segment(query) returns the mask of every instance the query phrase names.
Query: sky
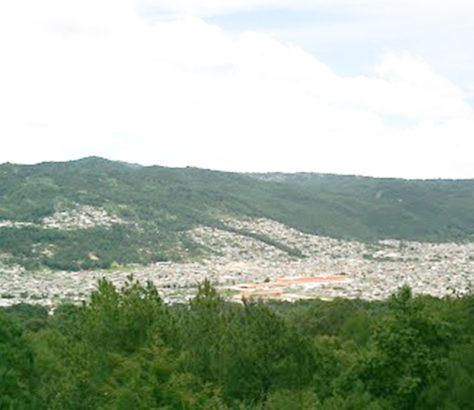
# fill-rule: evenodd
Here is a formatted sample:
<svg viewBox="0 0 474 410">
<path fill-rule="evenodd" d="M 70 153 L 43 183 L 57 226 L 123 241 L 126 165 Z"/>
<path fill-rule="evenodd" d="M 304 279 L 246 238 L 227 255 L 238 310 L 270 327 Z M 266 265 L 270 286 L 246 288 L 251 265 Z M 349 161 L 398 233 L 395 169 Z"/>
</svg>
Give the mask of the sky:
<svg viewBox="0 0 474 410">
<path fill-rule="evenodd" d="M 92 155 L 146 165 L 189 166 L 239 172 L 315 172 L 410 178 L 474 178 L 474 2 L 470 0 L 357 0 L 49 0 L 0 1 L 0 161 L 29 164 L 45 161 L 64 161 Z"/>
</svg>

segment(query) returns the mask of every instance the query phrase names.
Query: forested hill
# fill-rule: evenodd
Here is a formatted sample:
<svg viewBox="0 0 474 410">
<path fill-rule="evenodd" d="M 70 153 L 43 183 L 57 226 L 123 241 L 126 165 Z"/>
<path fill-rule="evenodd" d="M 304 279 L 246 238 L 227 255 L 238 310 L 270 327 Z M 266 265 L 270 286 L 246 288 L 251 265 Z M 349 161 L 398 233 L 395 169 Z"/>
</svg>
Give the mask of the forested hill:
<svg viewBox="0 0 474 410">
<path fill-rule="evenodd" d="M 74 258 L 77 262 L 72 268 L 94 263 L 94 258 L 78 261 L 78 248 L 83 255 L 102 249 L 101 265 L 106 266 L 113 262 L 145 262 L 180 258 L 180 247 L 194 248 L 184 233 L 196 225 L 219 226 L 223 217 L 262 217 L 272 219 L 305 232 L 349 239 L 368 240 L 391 238 L 427 241 L 461 241 L 474 239 L 474 180 L 404 180 L 316 174 L 241 174 L 190 168 L 147 167 L 93 157 L 75 161 L 26 165 L 0 164 L 0 252 L 14 260 L 21 259 L 26 265 L 34 260 L 55 267 L 65 267 Z M 61 216 L 78 209 L 96 210 L 95 218 L 106 215 L 105 222 L 85 229 L 61 229 Z M 105 257 L 107 252 L 116 254 Z"/>
</svg>

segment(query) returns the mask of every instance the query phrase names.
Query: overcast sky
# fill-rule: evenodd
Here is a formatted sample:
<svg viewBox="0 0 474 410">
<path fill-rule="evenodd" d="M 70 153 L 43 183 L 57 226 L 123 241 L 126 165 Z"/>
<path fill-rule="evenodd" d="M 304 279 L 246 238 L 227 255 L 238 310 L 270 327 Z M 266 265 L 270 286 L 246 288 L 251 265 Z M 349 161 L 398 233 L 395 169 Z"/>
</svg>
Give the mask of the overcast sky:
<svg viewBox="0 0 474 410">
<path fill-rule="evenodd" d="M 190 166 L 233 171 L 305 171 L 415 178 L 474 178 L 474 2 L 470 0 L 228 0 L 4 0 L 0 1 L 0 162 L 32 163 L 55 160 L 67 160 L 92 155 L 149 165 Z"/>
</svg>

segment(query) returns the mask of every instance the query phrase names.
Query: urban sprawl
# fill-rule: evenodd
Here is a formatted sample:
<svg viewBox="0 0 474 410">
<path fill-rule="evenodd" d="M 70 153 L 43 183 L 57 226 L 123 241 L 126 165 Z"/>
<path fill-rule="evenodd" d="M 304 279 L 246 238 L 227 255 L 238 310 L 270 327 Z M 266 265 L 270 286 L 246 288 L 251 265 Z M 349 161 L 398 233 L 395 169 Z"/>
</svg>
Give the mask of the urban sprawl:
<svg viewBox="0 0 474 410">
<path fill-rule="evenodd" d="M 228 218 L 222 221 L 235 231 L 200 226 L 186 233 L 193 241 L 206 247 L 209 251 L 207 256 L 186 263 L 162 262 L 149 266 L 123 266 L 105 271 L 27 271 L 19 266 L 0 266 L 0 307 L 21 303 L 31 303 L 54 307 L 63 302 L 79 303 L 87 298 L 97 285 L 99 279 L 105 277 L 120 288 L 132 274 L 134 280 L 153 282 L 166 302 L 185 302 L 194 296 L 200 284 L 207 279 L 228 300 L 240 301 L 244 298 L 264 299 L 269 298 L 292 301 L 305 298 L 332 299 L 336 297 L 364 299 L 368 300 L 385 299 L 403 285 L 409 285 L 414 294 L 429 294 L 437 297 L 461 295 L 472 292 L 472 282 L 474 278 L 474 243 L 428 243 L 394 240 L 384 240 L 372 243 L 349 241 L 304 233 L 268 219 L 239 220 Z M 86 229 L 97 224 L 122 223 L 119 219 L 93 209 L 83 209 L 82 214 L 60 215 L 45 222 L 57 229 L 59 221 L 66 229 L 77 228 Z M 285 246 L 277 247 L 260 240 L 252 233 L 261 235 Z M 303 257 L 292 256 L 286 248 L 299 250 Z"/>
</svg>

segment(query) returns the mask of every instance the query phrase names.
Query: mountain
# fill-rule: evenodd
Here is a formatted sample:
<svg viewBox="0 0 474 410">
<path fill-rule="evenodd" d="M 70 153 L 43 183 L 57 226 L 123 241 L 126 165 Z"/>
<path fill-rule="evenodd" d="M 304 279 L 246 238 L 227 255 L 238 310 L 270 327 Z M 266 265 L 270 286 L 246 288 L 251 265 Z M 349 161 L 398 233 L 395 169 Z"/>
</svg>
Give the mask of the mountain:
<svg viewBox="0 0 474 410">
<path fill-rule="evenodd" d="M 195 258 L 206 254 L 206 248 L 193 242 L 187 231 L 199 225 L 210 226 L 249 236 L 285 250 L 297 258 L 302 253 L 258 232 L 244 232 L 225 224 L 225 218 L 268 218 L 304 232 L 340 238 L 370 241 L 386 238 L 423 241 L 474 241 L 474 180 L 406 180 L 305 173 L 287 174 L 280 173 L 258 174 L 231 173 L 192 168 L 147 167 L 95 157 L 88 157 L 76 161 L 43 163 L 35 165 L 0 164 L 0 264 L 19 264 L 31 269 L 46 267 L 71 270 L 100 267 L 105 268 L 113 264 L 148 263 L 159 261 Z"/>
</svg>

